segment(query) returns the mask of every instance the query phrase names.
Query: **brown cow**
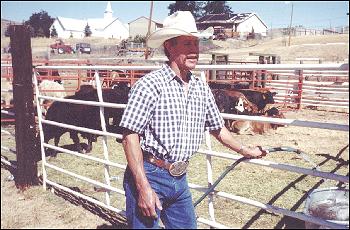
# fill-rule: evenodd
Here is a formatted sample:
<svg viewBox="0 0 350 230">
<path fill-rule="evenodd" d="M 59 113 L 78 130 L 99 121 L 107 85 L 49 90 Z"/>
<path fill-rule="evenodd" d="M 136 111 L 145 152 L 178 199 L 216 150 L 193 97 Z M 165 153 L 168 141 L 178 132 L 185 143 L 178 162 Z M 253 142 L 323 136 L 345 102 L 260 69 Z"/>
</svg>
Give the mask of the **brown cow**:
<svg viewBox="0 0 350 230">
<path fill-rule="evenodd" d="M 237 91 L 227 90 L 223 90 L 224 93 L 228 96 L 232 98 L 234 98 L 238 101 L 235 107 L 234 108 L 243 114 L 249 115 L 253 115 L 257 113 L 258 113 L 258 107 L 253 103 L 249 101 L 243 93 Z"/>
<path fill-rule="evenodd" d="M 248 134 L 252 135 L 257 134 L 263 134 L 268 132 L 271 130 L 275 130 L 279 127 L 283 127 L 285 125 L 274 124 L 270 123 L 266 123 L 254 121 L 249 121 L 240 120 L 236 121 L 233 121 L 231 124 L 230 130 L 238 134 Z M 281 118 L 285 118 L 283 114 L 279 112 L 277 108 L 274 107 L 266 111 L 266 113 L 262 116 L 268 117 Z"/>
</svg>

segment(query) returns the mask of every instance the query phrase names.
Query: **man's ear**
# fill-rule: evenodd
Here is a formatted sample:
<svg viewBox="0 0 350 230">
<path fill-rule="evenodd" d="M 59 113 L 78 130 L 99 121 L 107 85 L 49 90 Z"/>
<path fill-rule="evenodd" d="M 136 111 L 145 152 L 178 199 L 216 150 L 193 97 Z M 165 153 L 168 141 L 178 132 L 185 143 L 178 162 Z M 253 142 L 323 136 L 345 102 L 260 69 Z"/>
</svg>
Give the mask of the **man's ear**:
<svg viewBox="0 0 350 230">
<path fill-rule="evenodd" d="M 164 52 L 168 58 L 169 60 L 169 61 L 173 58 L 171 58 L 173 50 L 174 49 L 170 41 L 168 40 L 166 41 L 165 41 L 163 45 L 164 47 Z"/>
<path fill-rule="evenodd" d="M 166 41 L 165 41 L 163 45 L 165 47 L 163 48 L 169 50 L 169 49 L 171 46 L 168 40 Z"/>
</svg>

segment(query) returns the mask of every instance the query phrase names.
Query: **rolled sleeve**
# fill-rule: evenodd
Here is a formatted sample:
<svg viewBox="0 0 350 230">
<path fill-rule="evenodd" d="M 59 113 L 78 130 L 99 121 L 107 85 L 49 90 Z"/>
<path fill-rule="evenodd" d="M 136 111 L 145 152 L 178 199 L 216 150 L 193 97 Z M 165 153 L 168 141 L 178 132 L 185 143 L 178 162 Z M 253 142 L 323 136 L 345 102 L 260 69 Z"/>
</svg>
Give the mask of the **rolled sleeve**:
<svg viewBox="0 0 350 230">
<path fill-rule="evenodd" d="M 224 125 L 224 121 L 216 104 L 215 101 L 214 97 L 211 91 L 208 86 L 208 92 L 207 111 L 206 116 L 205 129 L 210 131 L 215 130 L 221 129 Z"/>
</svg>

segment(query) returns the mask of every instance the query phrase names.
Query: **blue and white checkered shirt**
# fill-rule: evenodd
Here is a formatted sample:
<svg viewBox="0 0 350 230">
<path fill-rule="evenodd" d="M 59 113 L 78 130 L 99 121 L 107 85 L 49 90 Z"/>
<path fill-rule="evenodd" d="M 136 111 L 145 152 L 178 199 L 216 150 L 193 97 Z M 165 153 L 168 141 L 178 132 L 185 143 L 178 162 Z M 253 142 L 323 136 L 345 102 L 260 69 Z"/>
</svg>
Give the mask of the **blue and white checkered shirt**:
<svg viewBox="0 0 350 230">
<path fill-rule="evenodd" d="M 128 103 L 124 112 L 120 125 L 139 134 L 141 138 L 141 148 L 157 157 L 171 162 L 176 161 L 187 161 L 198 149 L 203 139 L 205 129 L 212 130 L 220 129 L 224 126 L 224 122 L 217 107 L 212 93 L 207 84 L 190 73 L 190 80 L 188 86 L 188 93 L 186 94 L 184 88 L 184 84 L 168 65 L 164 64 L 161 69 L 152 72 L 146 75 L 136 82 L 129 94 Z"/>
</svg>

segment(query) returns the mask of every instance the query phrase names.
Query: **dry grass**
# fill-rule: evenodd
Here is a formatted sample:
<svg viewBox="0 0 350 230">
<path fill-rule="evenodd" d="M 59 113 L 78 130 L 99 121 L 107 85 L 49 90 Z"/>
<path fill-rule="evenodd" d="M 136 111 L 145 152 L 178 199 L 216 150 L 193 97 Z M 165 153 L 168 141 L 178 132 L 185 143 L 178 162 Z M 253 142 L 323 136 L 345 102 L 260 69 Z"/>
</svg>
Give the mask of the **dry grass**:
<svg viewBox="0 0 350 230">
<path fill-rule="evenodd" d="M 249 53 L 263 53 L 280 55 L 282 63 L 299 63 L 294 59 L 299 58 L 319 58 L 323 60 L 323 62 L 342 62 L 349 57 L 349 34 L 342 34 L 340 35 L 330 35 L 308 36 L 304 36 L 292 37 L 291 42 L 291 46 L 286 46 L 288 43 L 288 38 L 278 38 L 262 40 L 239 41 L 235 40 L 229 40 L 225 42 L 221 41 L 214 41 L 214 44 L 221 46 L 223 48 L 215 50 L 215 52 L 229 54 L 229 59 L 252 60 L 257 61 L 259 57 L 249 56 Z M 338 44 L 326 44 L 328 43 L 340 43 Z M 310 45 L 308 44 L 322 44 L 320 45 Z"/>
<path fill-rule="evenodd" d="M 302 211 L 307 192 L 314 188 L 319 188 L 335 186 L 338 182 L 328 180 L 324 181 L 319 178 L 297 174 L 265 167 L 260 167 L 250 164 L 242 163 L 229 173 L 218 186 L 217 190 L 223 191 L 296 211 Z M 348 143 L 349 134 L 346 132 L 298 127 L 291 126 L 278 129 L 275 133 L 263 135 L 233 135 L 239 141 L 248 145 L 261 145 L 266 147 L 279 146 L 287 146 L 298 148 L 307 153 L 312 161 L 320 165 L 322 171 L 336 173 L 342 175 L 347 175 L 349 171 L 349 148 L 342 152 L 341 151 Z M 214 198 L 215 213 L 217 221 L 228 226 L 242 228 L 297 228 L 303 226 L 302 222 L 269 213 L 253 207 L 218 197 Z M 41 202 L 31 204 L 31 211 L 37 213 L 23 224 L 20 217 L 14 217 L 12 210 L 12 205 L 20 205 L 18 201 L 14 201 L 9 197 L 9 193 L 3 193 L 6 201 L 11 200 L 16 203 L 12 204 L 2 202 L 2 210 L 7 210 L 2 216 L 6 222 L 4 226 L 11 228 L 22 227 L 35 227 L 50 215 L 58 216 L 57 212 L 66 208 L 66 202 L 56 202 L 54 196 L 34 186 L 28 192 L 36 195 L 28 195 L 30 200 L 37 196 L 43 197 Z M 52 157 L 47 158 L 48 162 L 73 172 L 104 183 L 103 165 L 86 160 L 78 159 L 67 154 L 60 153 L 56 158 Z M 299 112 L 289 112 L 286 117 L 299 119 L 342 124 L 348 124 L 349 119 L 348 114 L 322 111 L 304 110 Z M 94 191 L 93 186 L 81 181 L 48 169 L 49 179 L 70 187 L 78 187 L 81 192 L 104 202 L 104 193 L 98 193 Z M 189 170 L 189 182 L 206 186 L 205 156 L 198 154 L 192 158 Z M 313 168 L 310 164 L 294 153 L 282 152 L 269 154 L 264 160 L 308 168 Z M 121 163 L 126 163 L 121 145 L 115 142 L 114 138 L 108 138 L 110 161 Z M 79 220 L 81 210 L 75 209 L 71 213 L 60 216 L 58 223 L 54 221 L 45 227 L 59 227 L 61 222 L 74 227 Z M 213 177 L 215 181 L 222 173 L 232 162 L 228 160 L 213 158 L 213 164 L 214 172 Z M 113 186 L 122 189 L 123 170 L 111 168 L 110 173 L 118 179 L 112 182 Z M 112 205 L 121 209 L 125 209 L 124 197 L 113 193 L 111 201 Z M 103 158 L 102 138 L 100 137 L 93 148 L 92 156 Z M 208 217 L 206 199 L 197 208 L 197 213 L 203 217 Z M 72 143 L 67 133 L 61 139 L 60 146 L 69 147 Z M 230 152 L 222 146 L 218 142 L 214 141 L 213 148 L 217 151 Z M 92 221 L 85 219 L 81 224 L 92 227 L 96 224 L 95 219 Z M 7 188 L 14 192 L 13 182 L 5 182 L 2 176 L 2 183 L 6 184 Z M 203 194 L 193 190 L 193 200 L 195 201 Z M 28 212 L 17 207 L 16 212 Z M 2 138 L 2 144 L 10 140 Z M 199 226 L 206 228 L 203 224 Z"/>
<path fill-rule="evenodd" d="M 238 40 L 229 39 L 226 41 L 213 41 L 214 45 L 222 48 L 212 49 L 200 55 L 204 58 L 211 58 L 211 53 L 221 53 L 228 54 L 230 59 L 237 60 L 252 60 L 257 61 L 258 57 L 249 56 L 249 52 L 275 54 L 280 56 L 282 63 L 299 63 L 294 59 L 299 58 L 318 58 L 322 59 L 324 63 L 331 62 L 344 62 L 344 59 L 348 59 L 349 41 L 349 34 L 338 34 L 334 35 L 300 36 L 292 37 L 291 42 L 291 46 L 286 46 L 288 43 L 288 37 L 282 37 L 271 39 L 242 41 Z M 53 58 L 83 58 L 112 57 L 116 57 L 116 52 L 112 50 L 121 40 L 116 39 L 86 38 L 78 39 L 74 38 L 63 39 L 64 42 L 73 46 L 79 42 L 86 42 L 90 43 L 94 52 L 90 55 L 86 55 L 78 56 L 77 54 L 49 55 L 49 45 L 54 43 L 55 39 L 47 38 L 31 38 L 32 46 L 32 53 L 34 58 L 44 58 L 48 57 Z M 1 48 L 5 47 L 9 44 L 10 40 L 7 36 L 1 40 Z M 163 57 L 162 52 L 157 52 L 155 57 Z M 307 44 L 323 44 L 321 45 L 311 46 Z M 103 47 L 107 47 L 107 50 L 104 51 Z M 340 43 L 338 44 L 326 44 L 328 43 Z"/>
</svg>

